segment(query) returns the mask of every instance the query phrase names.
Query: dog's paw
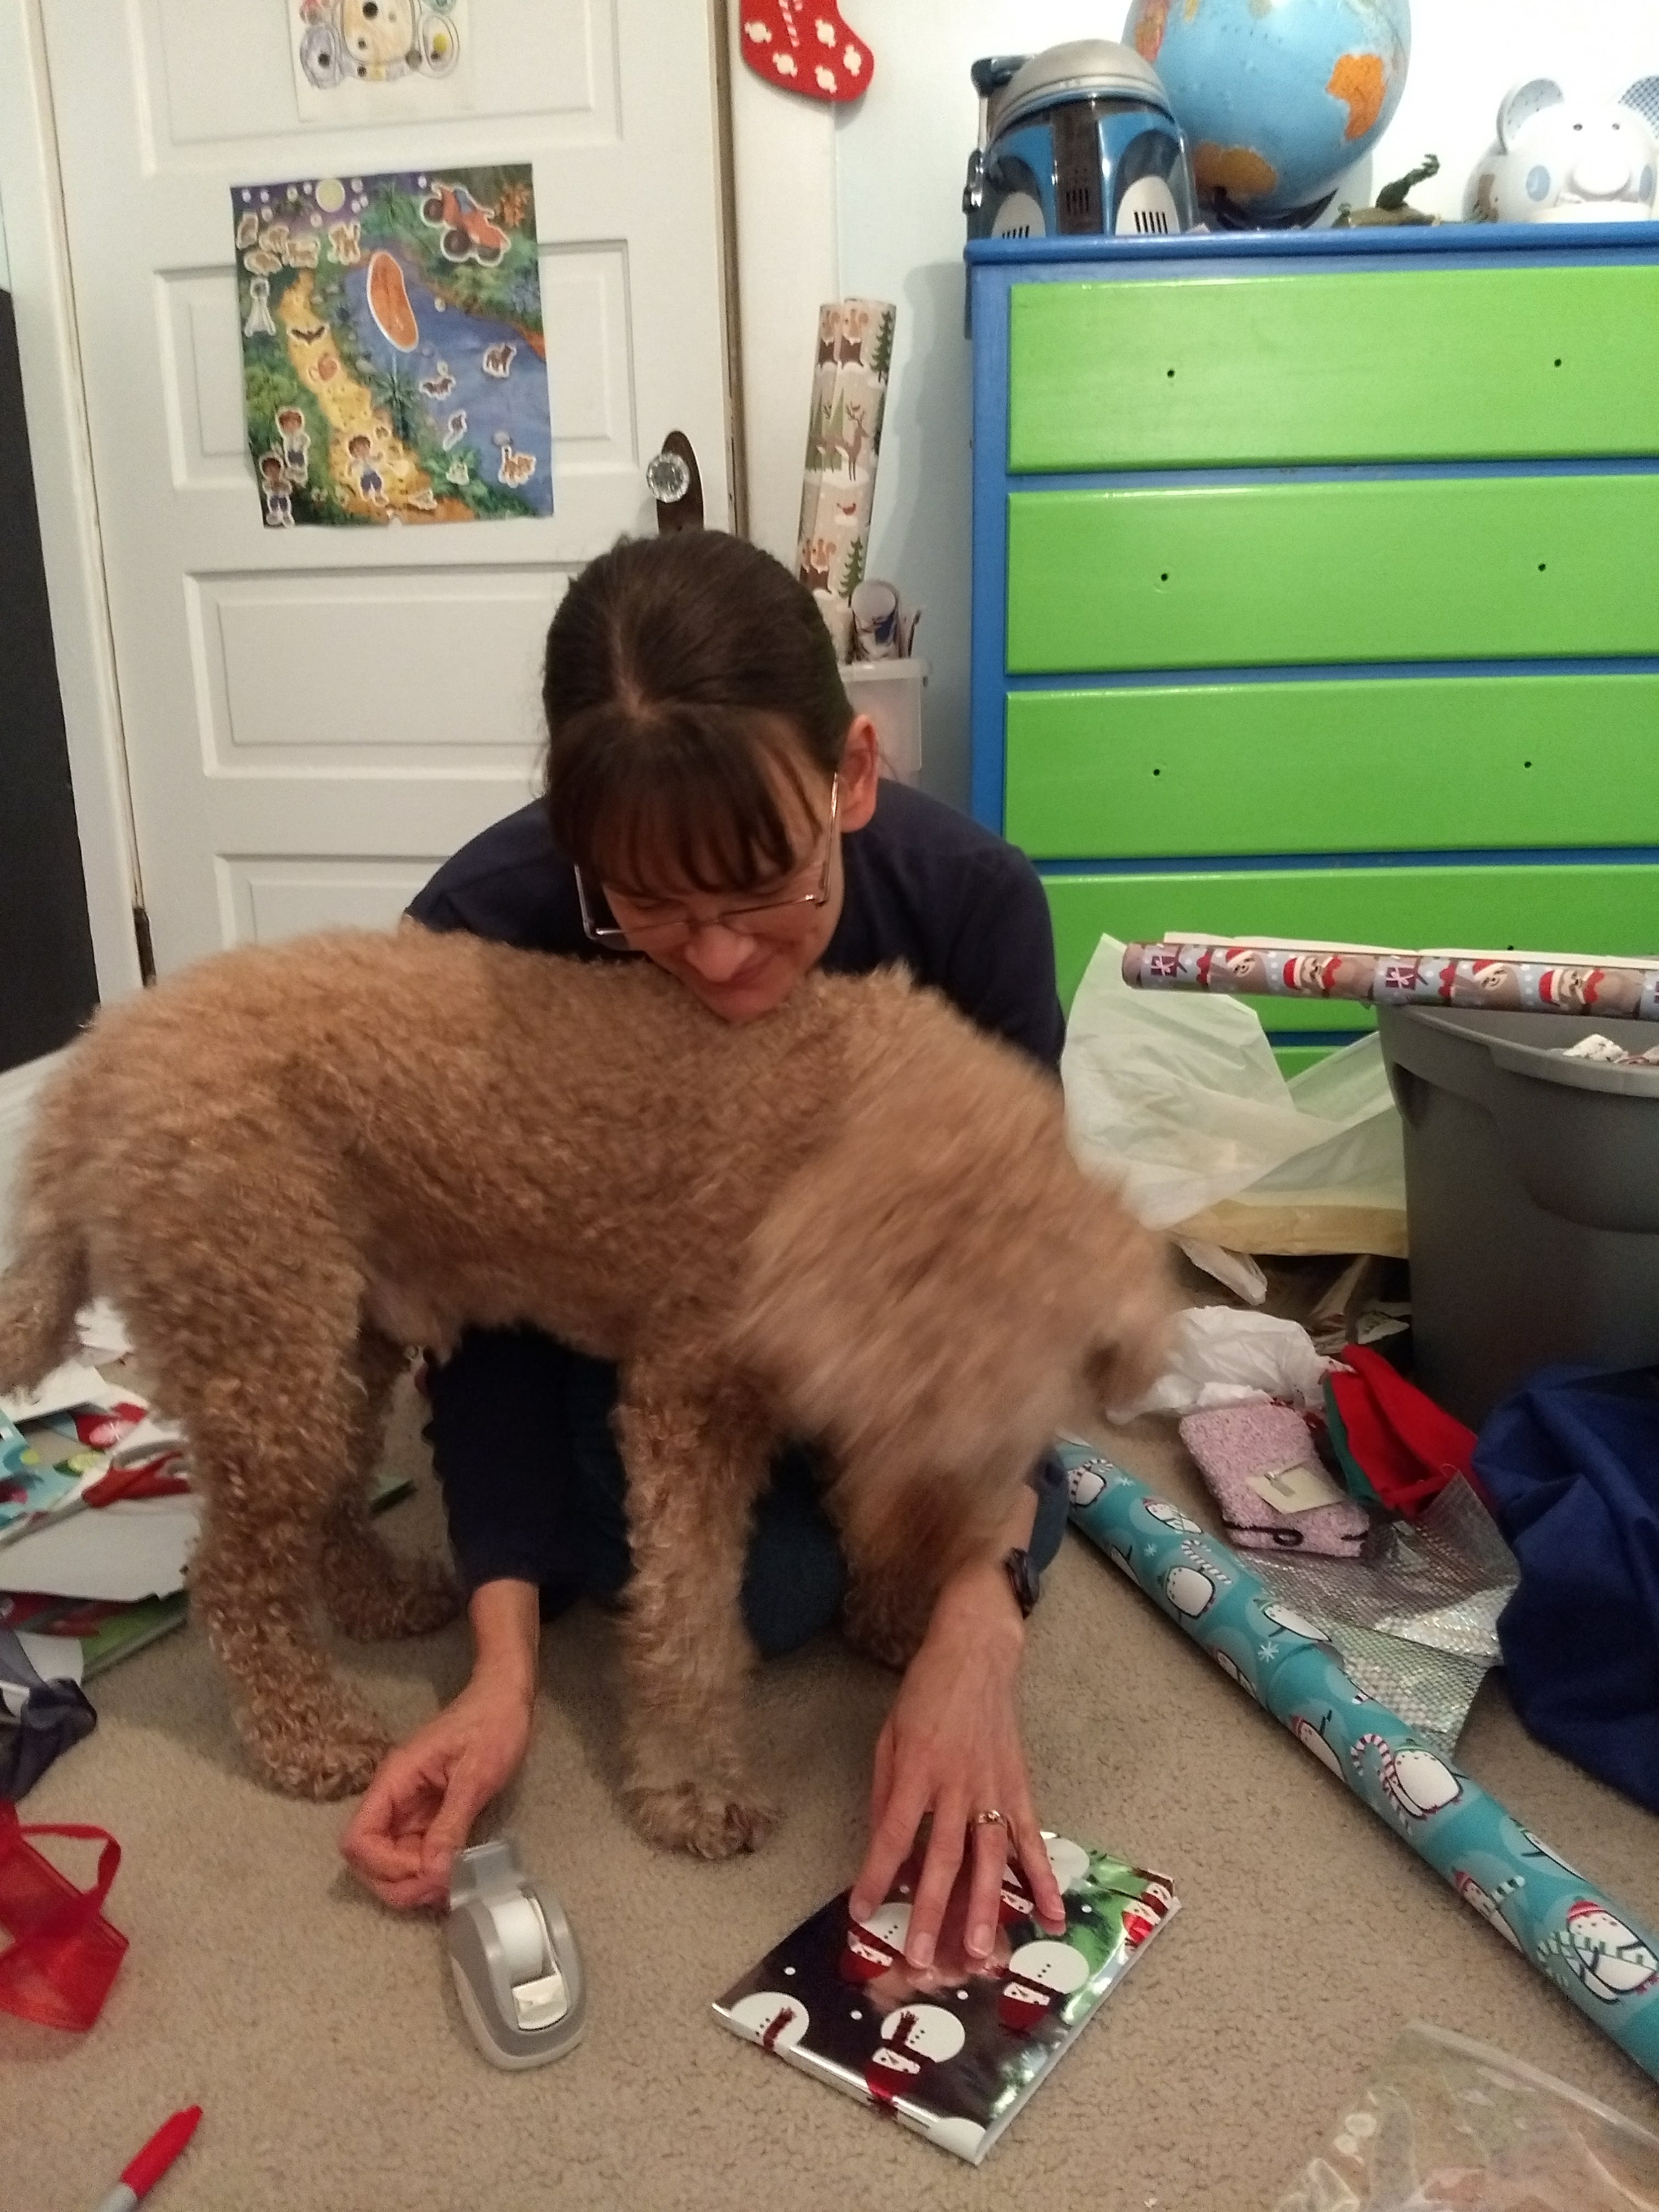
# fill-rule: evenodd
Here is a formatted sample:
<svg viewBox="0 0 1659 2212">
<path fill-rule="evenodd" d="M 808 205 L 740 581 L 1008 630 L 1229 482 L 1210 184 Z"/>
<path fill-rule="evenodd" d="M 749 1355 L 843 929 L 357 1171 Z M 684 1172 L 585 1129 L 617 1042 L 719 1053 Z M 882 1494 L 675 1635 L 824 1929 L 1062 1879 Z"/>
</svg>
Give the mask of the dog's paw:
<svg viewBox="0 0 1659 2212">
<path fill-rule="evenodd" d="M 710 1861 L 757 1849 L 776 1824 L 777 1812 L 770 1806 L 688 1782 L 663 1788 L 632 1787 L 625 1792 L 627 1805 L 637 1826 L 650 1841 L 664 1848 L 685 1850 Z"/>
<path fill-rule="evenodd" d="M 459 1584 L 446 1565 L 436 1559 L 401 1556 L 386 1552 L 376 1573 L 368 1576 L 346 1571 L 343 1562 L 324 1564 L 322 1577 L 328 1613 L 341 1632 L 357 1642 L 377 1642 L 430 1632 L 448 1625 L 462 1610 L 463 1600 Z"/>
<path fill-rule="evenodd" d="M 366 1708 L 359 1714 L 348 1709 L 325 1717 L 315 1716 L 280 1727 L 266 1724 L 244 1728 L 244 1738 L 249 1755 L 266 1781 L 286 1795 L 318 1801 L 331 1801 L 364 1791 L 392 1742 L 390 1735 Z"/>
</svg>

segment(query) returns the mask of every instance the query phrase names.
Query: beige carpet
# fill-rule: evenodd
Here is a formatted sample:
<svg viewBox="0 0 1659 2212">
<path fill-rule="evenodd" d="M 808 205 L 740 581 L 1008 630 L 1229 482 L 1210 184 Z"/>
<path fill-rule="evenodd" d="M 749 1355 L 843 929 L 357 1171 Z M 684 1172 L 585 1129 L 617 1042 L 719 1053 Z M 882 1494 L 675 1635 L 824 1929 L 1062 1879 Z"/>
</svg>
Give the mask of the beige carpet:
<svg viewBox="0 0 1659 2212">
<path fill-rule="evenodd" d="M 1491 2040 L 1658 2126 L 1653 2086 L 1078 1538 L 1069 1537 L 1034 1628 L 1028 1672 L 1029 1733 L 1045 1820 L 1172 1873 L 1186 1908 L 977 2172 L 726 2035 L 710 2021 L 708 2002 L 790 1925 L 851 1877 L 860 1851 L 866 1764 L 890 1684 L 831 1642 L 762 1671 L 756 1730 L 789 1818 L 763 1856 L 713 1869 L 654 1855 L 621 1822 L 614 1802 L 616 1685 L 610 1625 L 586 1610 L 548 1632 L 542 1717 L 531 1764 L 501 1821 L 568 1903 L 591 1972 L 591 2031 L 580 2051 L 547 2070 L 503 2076 L 477 2058 L 460 2021 L 434 1922 L 384 1912 L 341 1871 L 334 1849 L 343 1809 L 281 1801 L 248 1779 L 204 1646 L 187 1630 L 96 1683 L 101 1726 L 32 1793 L 29 1816 L 106 1824 L 125 1847 L 111 1911 L 132 1946 L 100 2025 L 79 2040 L 0 2019 L 0 2204 L 8 2212 L 87 2212 L 167 2111 L 198 2100 L 207 2114 L 191 2153 L 151 2199 L 158 2212 L 477 2212 L 747 2205 L 809 2212 L 1018 2203 L 1052 2212 L 1257 2212 L 1324 2136 L 1373 2057 L 1415 2015 Z M 1649 1922 L 1659 1921 L 1659 1824 L 1528 1743 L 1490 1681 L 1461 1749 L 1474 1774 Z M 352 1664 L 399 1726 L 411 1726 L 463 1679 L 464 1632 L 355 1656 Z M 1197 1494 L 1176 1444 L 1151 1426 L 1117 1442 L 1124 1462 L 1191 1502 Z M 405 1542 L 437 1531 L 429 1476 L 417 1504 L 396 1508 L 387 1526 Z M 403 1465 L 422 1457 L 406 1407 L 392 1455 Z"/>
</svg>

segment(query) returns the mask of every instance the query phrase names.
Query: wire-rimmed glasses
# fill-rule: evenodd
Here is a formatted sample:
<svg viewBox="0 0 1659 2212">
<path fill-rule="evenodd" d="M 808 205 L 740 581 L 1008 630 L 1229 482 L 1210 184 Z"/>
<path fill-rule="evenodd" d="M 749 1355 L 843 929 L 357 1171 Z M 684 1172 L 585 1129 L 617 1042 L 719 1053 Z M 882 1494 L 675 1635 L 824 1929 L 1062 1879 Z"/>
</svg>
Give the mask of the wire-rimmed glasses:
<svg viewBox="0 0 1659 2212">
<path fill-rule="evenodd" d="M 839 801 L 839 781 L 836 775 L 831 781 L 830 816 L 824 835 L 824 854 L 818 881 L 811 890 L 725 909 L 701 919 L 684 913 L 646 918 L 628 925 L 596 920 L 596 906 L 580 868 L 573 868 L 583 932 L 592 942 L 627 951 L 668 950 L 686 942 L 700 929 L 718 926 L 749 936 L 761 936 L 787 927 L 802 908 L 822 908 L 830 898 Z"/>
</svg>

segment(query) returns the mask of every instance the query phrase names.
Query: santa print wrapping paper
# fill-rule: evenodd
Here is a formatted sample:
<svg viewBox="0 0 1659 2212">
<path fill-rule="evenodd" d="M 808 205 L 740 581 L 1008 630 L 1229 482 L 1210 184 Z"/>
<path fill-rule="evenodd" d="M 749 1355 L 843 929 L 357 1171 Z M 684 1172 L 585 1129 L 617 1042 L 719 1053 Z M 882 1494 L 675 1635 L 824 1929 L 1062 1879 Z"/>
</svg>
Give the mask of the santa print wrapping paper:
<svg viewBox="0 0 1659 2212">
<path fill-rule="evenodd" d="M 941 1932 L 934 1966 L 925 1972 L 910 1968 L 902 1954 L 919 1863 L 902 1867 L 888 1900 L 864 1923 L 852 1921 L 846 1892 L 814 1913 L 714 2003 L 715 2017 L 728 2028 L 975 2165 L 1178 1905 L 1168 1880 L 1059 1836 L 1047 1837 L 1048 1852 L 1062 1891 L 1067 1924 L 1063 1940 L 1049 1936 L 1035 1919 L 1033 1902 L 1013 1869 L 1005 1876 L 999 1929 L 989 1960 L 969 1966 L 963 1948 L 960 1888 Z"/>
</svg>

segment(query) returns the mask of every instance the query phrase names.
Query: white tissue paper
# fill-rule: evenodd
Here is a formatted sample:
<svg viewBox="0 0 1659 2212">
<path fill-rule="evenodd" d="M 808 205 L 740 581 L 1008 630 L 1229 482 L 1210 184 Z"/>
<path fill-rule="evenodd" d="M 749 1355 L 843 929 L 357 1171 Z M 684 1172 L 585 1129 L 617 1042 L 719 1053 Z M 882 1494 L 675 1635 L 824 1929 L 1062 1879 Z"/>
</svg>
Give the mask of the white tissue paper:
<svg viewBox="0 0 1659 2212">
<path fill-rule="evenodd" d="M 1299 1324 L 1263 1314 L 1224 1306 L 1188 1308 L 1180 1316 L 1170 1365 L 1152 1390 L 1136 1405 L 1111 1417 L 1123 1423 L 1152 1412 L 1176 1414 L 1278 1397 L 1310 1411 L 1321 1406 L 1322 1376 L 1333 1363 L 1322 1357 Z"/>
</svg>

